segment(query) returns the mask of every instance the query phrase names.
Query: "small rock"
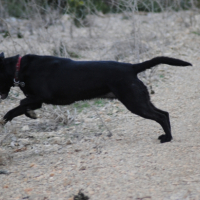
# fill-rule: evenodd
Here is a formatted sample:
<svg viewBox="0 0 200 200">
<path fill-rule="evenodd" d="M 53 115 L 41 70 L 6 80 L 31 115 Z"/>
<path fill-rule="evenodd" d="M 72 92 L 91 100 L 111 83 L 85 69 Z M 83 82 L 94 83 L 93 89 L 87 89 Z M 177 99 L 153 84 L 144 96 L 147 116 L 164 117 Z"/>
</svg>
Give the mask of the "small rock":
<svg viewBox="0 0 200 200">
<path fill-rule="evenodd" d="M 118 109 L 114 108 L 112 112 L 115 113 L 119 112 L 118 111 Z"/>
<path fill-rule="evenodd" d="M 11 147 L 15 147 L 16 145 L 15 141 L 12 141 L 10 144 Z"/>
<path fill-rule="evenodd" d="M 62 144 L 62 138 L 58 137 L 54 137 L 53 140 L 54 140 L 54 144 Z"/>
<path fill-rule="evenodd" d="M 29 139 L 18 139 L 18 140 L 20 144 L 25 146 L 30 145 L 30 143 Z"/>
<path fill-rule="evenodd" d="M 9 186 L 8 185 L 4 185 L 3 188 L 9 188 Z"/>
<path fill-rule="evenodd" d="M 27 125 L 26 125 L 22 127 L 22 131 L 26 131 L 30 130 L 29 126 Z"/>
<path fill-rule="evenodd" d="M 63 186 L 66 187 L 66 186 L 71 185 L 72 181 L 68 179 L 65 179 L 63 183 Z"/>
<path fill-rule="evenodd" d="M 98 136 L 102 135 L 102 133 L 96 133 L 93 135 Z"/>
<path fill-rule="evenodd" d="M 86 166 L 81 166 L 79 170 L 86 170 Z"/>
<path fill-rule="evenodd" d="M 31 168 L 35 166 L 35 164 L 33 162 L 30 166 Z"/>
<path fill-rule="evenodd" d="M 79 138 L 80 136 L 80 134 L 78 133 L 73 133 L 73 137 Z"/>
<path fill-rule="evenodd" d="M 67 145 L 71 145 L 72 143 L 72 142 L 69 138 L 66 143 Z"/>
<path fill-rule="evenodd" d="M 13 141 L 17 141 L 17 139 L 14 135 L 11 139 Z"/>
<path fill-rule="evenodd" d="M 74 151 L 76 152 L 80 152 L 82 150 L 80 149 L 75 149 Z"/>
<path fill-rule="evenodd" d="M 0 170 L 0 174 L 5 174 L 6 175 L 11 174 L 7 171 L 5 170 Z"/>
</svg>

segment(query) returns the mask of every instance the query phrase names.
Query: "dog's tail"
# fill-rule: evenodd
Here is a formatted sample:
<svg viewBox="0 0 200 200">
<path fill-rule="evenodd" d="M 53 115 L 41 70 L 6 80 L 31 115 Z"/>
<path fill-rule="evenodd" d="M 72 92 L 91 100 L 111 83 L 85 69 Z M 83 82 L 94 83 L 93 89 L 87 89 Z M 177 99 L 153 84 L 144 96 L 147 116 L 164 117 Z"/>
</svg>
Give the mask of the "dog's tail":
<svg viewBox="0 0 200 200">
<path fill-rule="evenodd" d="M 177 59 L 168 57 L 156 57 L 152 59 L 144 62 L 142 63 L 137 64 L 133 64 L 133 68 L 136 74 L 141 72 L 147 69 L 149 69 L 157 65 L 161 64 L 165 64 L 177 66 L 192 66 L 192 64 L 184 61 L 182 60 Z"/>
</svg>

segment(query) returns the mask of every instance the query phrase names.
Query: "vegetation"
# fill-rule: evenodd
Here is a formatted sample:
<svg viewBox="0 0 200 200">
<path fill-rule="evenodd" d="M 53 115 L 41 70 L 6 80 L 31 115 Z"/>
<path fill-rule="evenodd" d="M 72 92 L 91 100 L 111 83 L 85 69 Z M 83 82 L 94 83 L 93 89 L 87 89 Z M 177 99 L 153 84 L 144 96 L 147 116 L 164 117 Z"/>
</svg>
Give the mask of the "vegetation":
<svg viewBox="0 0 200 200">
<path fill-rule="evenodd" d="M 69 56 L 71 58 L 80 58 L 81 56 L 77 53 L 73 51 L 70 51 L 65 43 L 61 42 L 60 43 L 60 44 L 58 48 L 54 48 L 53 51 L 53 55 L 56 56 L 64 57 Z"/>
<path fill-rule="evenodd" d="M 117 13 L 125 11 L 129 12 L 130 11 L 158 12 L 166 10 L 176 10 L 196 8 L 200 7 L 200 0 L 1 0 L 0 5 L 0 17 L 4 17 L 7 15 L 19 18 L 29 18 L 34 16 L 34 15 L 39 13 L 43 15 L 51 12 L 55 11 L 59 14 L 69 14 L 73 21 L 76 26 L 82 26 L 84 20 L 88 14 L 93 14 L 98 12 L 107 13 Z"/>
</svg>

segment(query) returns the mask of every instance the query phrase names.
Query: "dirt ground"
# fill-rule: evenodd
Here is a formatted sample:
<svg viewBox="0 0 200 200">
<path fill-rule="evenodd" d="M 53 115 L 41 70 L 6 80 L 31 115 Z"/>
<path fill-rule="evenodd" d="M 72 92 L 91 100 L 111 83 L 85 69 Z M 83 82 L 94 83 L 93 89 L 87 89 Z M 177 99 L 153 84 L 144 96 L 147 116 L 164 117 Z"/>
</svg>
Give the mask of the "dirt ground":
<svg viewBox="0 0 200 200">
<path fill-rule="evenodd" d="M 80 60 L 118 60 L 132 63 L 162 55 L 183 59 L 192 63 L 193 67 L 177 67 L 161 65 L 154 72 L 148 71 L 140 77 L 148 84 L 150 82 L 155 92 L 151 97 L 154 104 L 159 108 L 169 112 L 172 127 L 173 141 L 168 143 L 160 144 L 157 139 L 163 132 L 160 126 L 155 122 L 141 118 L 129 112 L 119 101 L 99 100 L 88 101 L 62 107 L 44 106 L 41 111 L 37 111 L 39 118 L 35 121 L 22 116 L 15 119 L 1 130 L 0 143 L 0 200 L 20 200 L 24 199 L 35 200 L 52 200 L 56 199 L 71 200 L 80 190 L 92 200 L 155 200 L 159 199 L 166 200 L 200 200 L 200 136 L 199 132 L 200 128 L 199 116 L 200 94 L 200 14 L 192 12 L 180 12 L 178 13 L 164 13 L 160 14 L 136 15 L 126 19 L 121 15 L 108 15 L 101 17 L 94 17 L 92 28 L 73 28 L 73 38 L 70 39 L 69 23 L 67 16 L 62 18 L 62 23 L 51 27 L 45 32 L 39 27 L 32 36 L 26 29 L 28 21 L 10 19 L 6 20 L 10 26 L 14 23 L 18 23 L 24 35 L 23 39 L 16 38 L 14 30 L 12 38 L 0 38 L 0 51 L 4 51 L 6 56 L 10 55 L 30 53 L 45 54 L 51 54 L 56 42 L 65 41 L 68 49 L 75 51 L 80 55 Z M 18 104 L 23 95 L 16 88 L 11 91 L 9 99 L 1 102 L 1 116 Z M 109 131 L 114 135 L 108 138 Z M 64 23 L 66 29 L 62 31 Z"/>
</svg>

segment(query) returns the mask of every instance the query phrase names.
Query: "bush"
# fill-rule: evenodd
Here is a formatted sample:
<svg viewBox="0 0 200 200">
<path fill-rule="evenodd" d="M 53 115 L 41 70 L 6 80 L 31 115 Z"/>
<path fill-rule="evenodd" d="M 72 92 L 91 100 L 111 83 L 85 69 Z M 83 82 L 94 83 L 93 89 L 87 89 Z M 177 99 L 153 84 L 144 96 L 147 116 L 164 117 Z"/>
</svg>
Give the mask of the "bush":
<svg viewBox="0 0 200 200">
<path fill-rule="evenodd" d="M 35 15 L 35 14 L 39 14 L 44 15 L 51 12 L 52 10 L 56 11 L 60 14 L 68 13 L 72 18 L 76 26 L 81 26 L 83 21 L 88 14 L 93 14 L 99 11 L 103 13 L 117 13 L 125 11 L 132 11 L 134 8 L 136 11 L 155 12 L 160 12 L 169 9 L 177 11 L 181 9 L 188 9 L 192 7 L 200 7 L 200 0 L 58 0 L 1 0 L 0 5 L 1 17 L 9 16 L 13 16 L 19 18 L 29 18 Z"/>
</svg>

